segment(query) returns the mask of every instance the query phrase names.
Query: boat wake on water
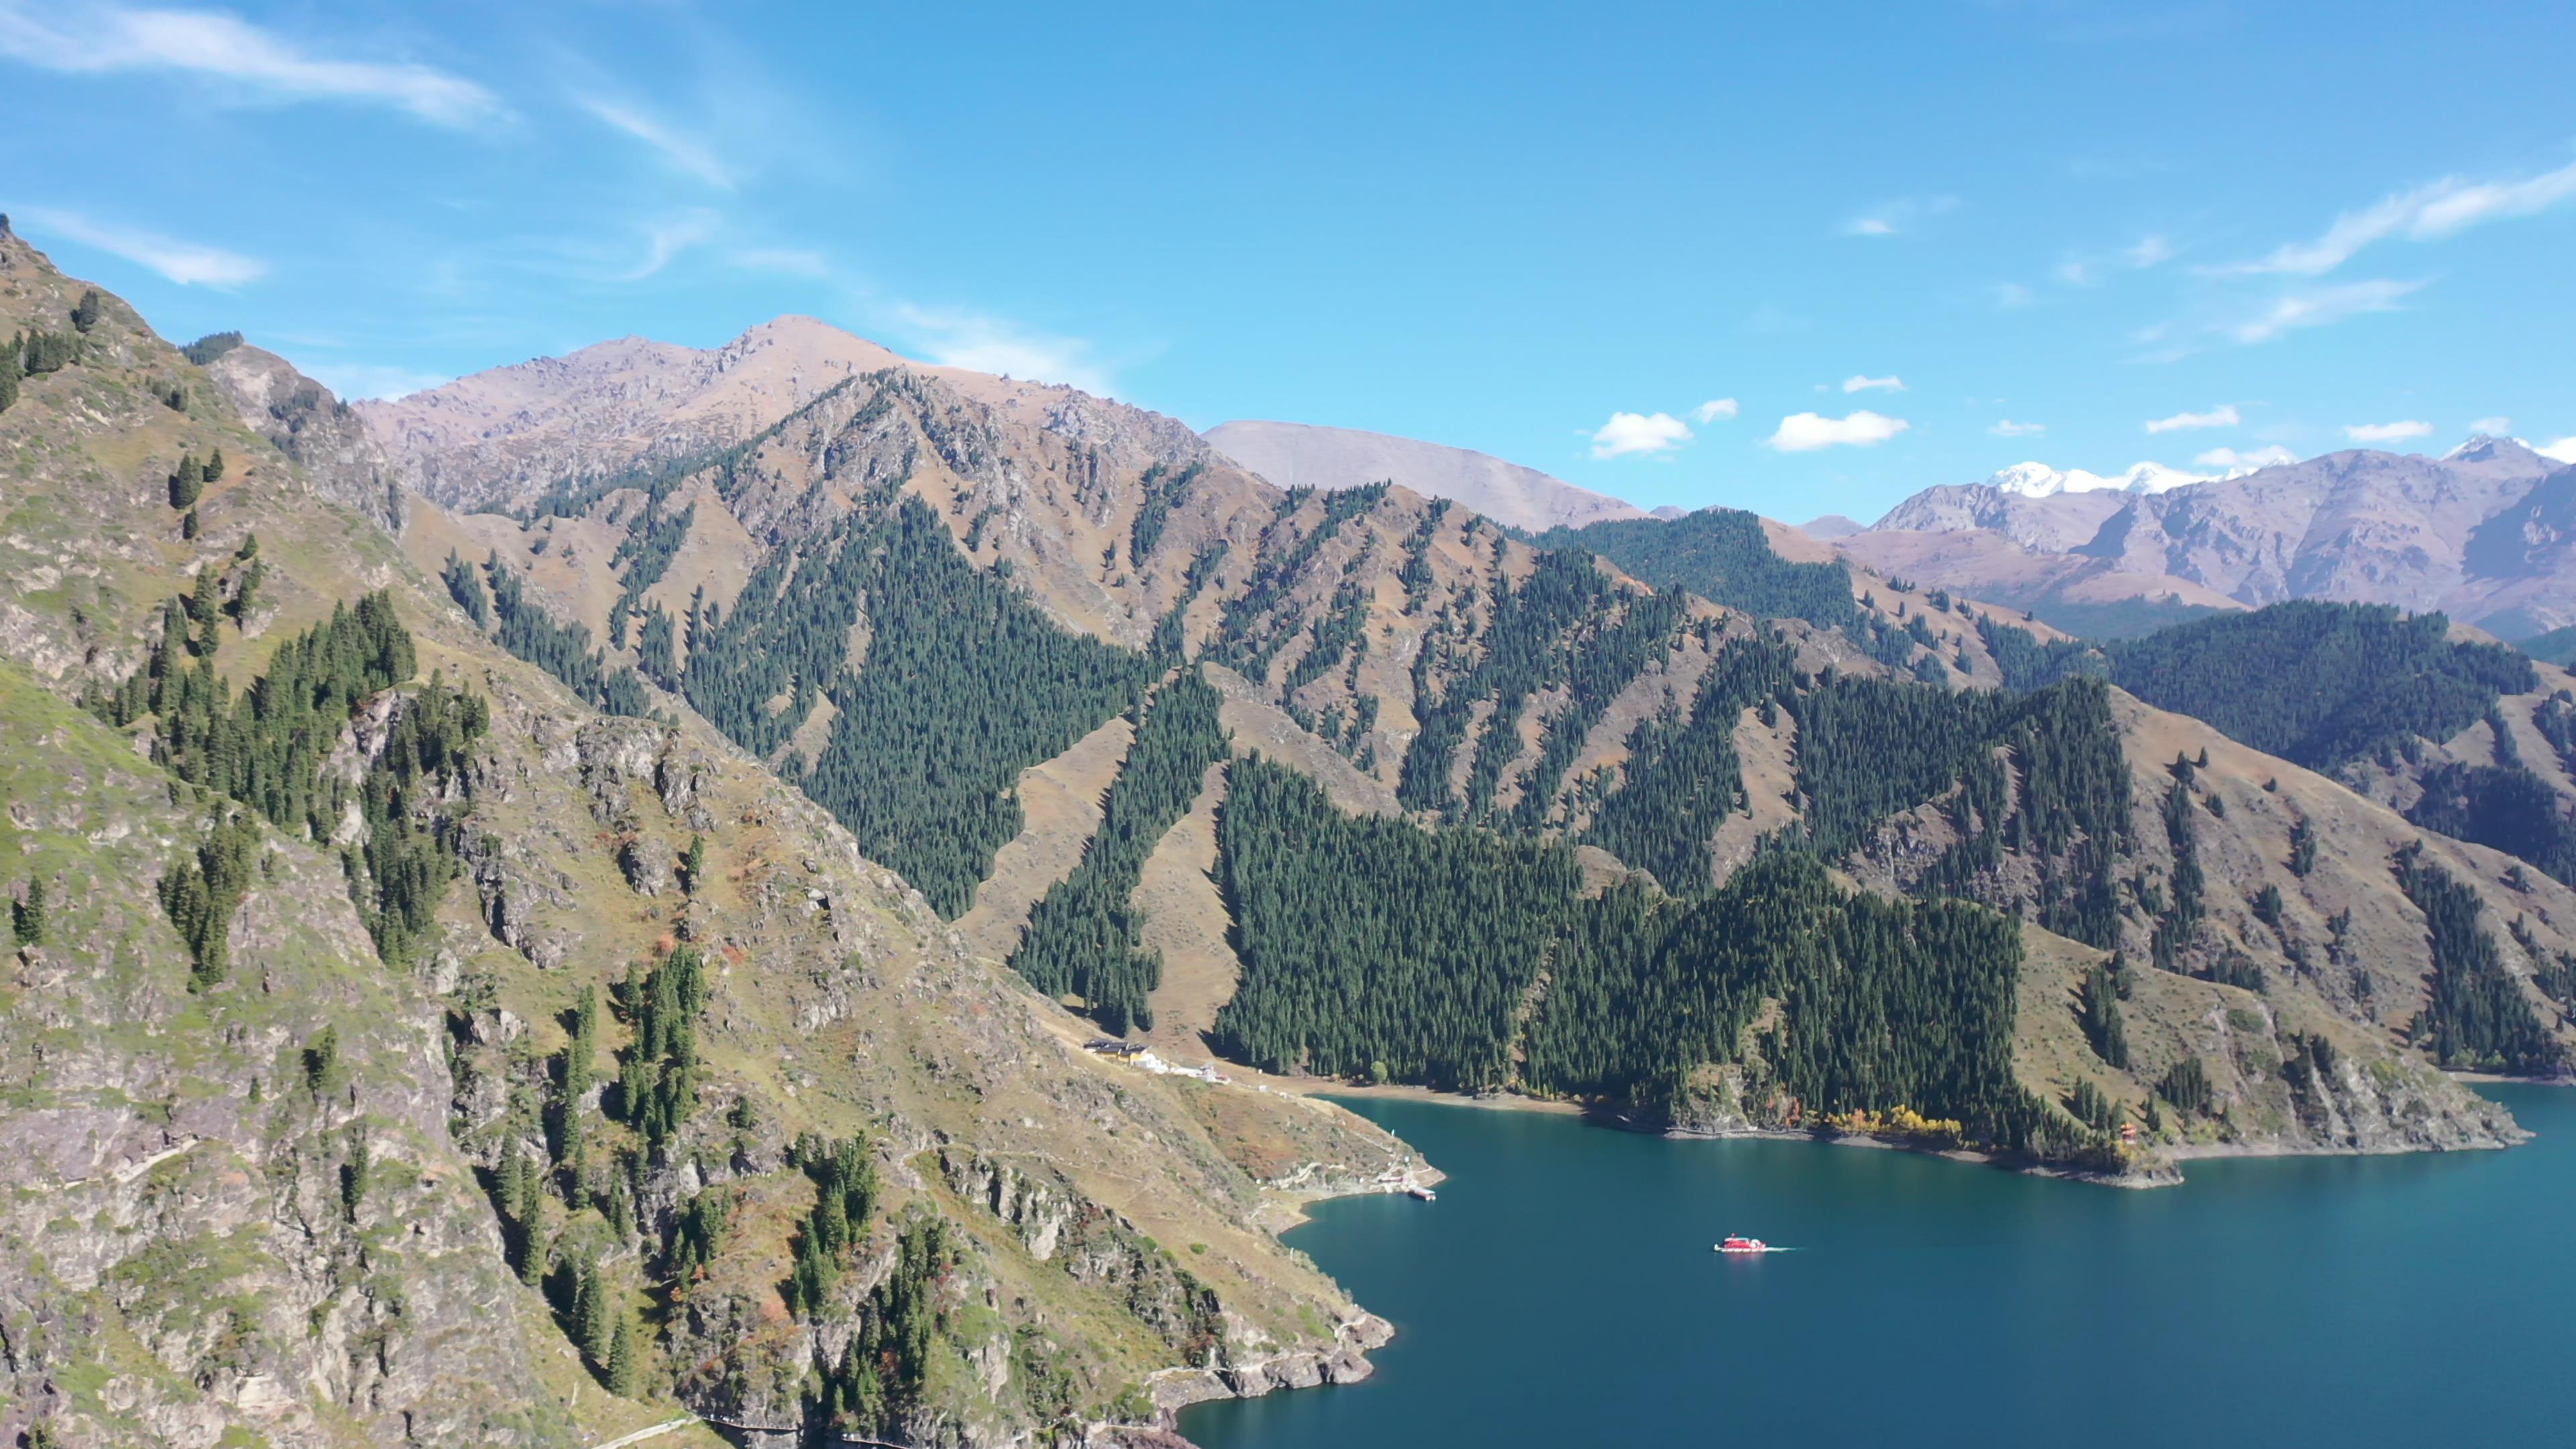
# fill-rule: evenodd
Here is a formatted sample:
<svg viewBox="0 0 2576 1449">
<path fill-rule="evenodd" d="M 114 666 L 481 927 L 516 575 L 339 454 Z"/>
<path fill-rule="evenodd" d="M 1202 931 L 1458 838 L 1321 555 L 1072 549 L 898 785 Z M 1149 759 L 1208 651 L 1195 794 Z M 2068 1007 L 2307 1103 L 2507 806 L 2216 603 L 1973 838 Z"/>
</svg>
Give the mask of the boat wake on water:
<svg viewBox="0 0 2576 1449">
<path fill-rule="evenodd" d="M 1721 1254 L 1742 1255 L 1775 1253 L 1795 1251 L 1788 1247 L 1771 1245 L 1758 1238 L 1730 1235 L 1716 1245 L 1713 1250 Z"/>
</svg>

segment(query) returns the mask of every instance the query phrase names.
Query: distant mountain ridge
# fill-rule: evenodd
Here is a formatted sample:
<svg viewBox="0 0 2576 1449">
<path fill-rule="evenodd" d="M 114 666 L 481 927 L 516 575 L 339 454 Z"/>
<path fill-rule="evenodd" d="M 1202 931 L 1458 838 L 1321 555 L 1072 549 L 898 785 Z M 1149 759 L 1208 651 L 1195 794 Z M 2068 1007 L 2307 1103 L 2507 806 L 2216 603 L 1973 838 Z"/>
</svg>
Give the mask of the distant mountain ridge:
<svg viewBox="0 0 2576 1449">
<path fill-rule="evenodd" d="M 1427 496 L 1453 500 L 1506 525 L 1540 533 L 1554 527 L 1650 517 L 1647 512 L 1621 500 L 1578 487 L 1537 470 L 1476 451 L 1358 430 L 1295 423 L 1245 420 L 1221 423 L 1202 434 L 1209 444 L 1253 472 L 1281 487 L 1349 488 L 1388 479 Z"/>
<path fill-rule="evenodd" d="M 2146 489 L 2066 488 L 2039 470 L 2009 469 L 1984 483 L 1930 487 L 1901 502 L 1867 531 L 1836 541 L 1846 552 L 1871 564 L 1987 597 L 2040 609 L 2079 582 L 2092 603 L 2125 597 L 2253 607 L 2297 598 L 2386 603 L 2414 610 L 2439 609 L 2512 639 L 2576 622 L 2576 479 L 2573 470 L 2515 440 L 2478 436 L 2437 458 L 2354 448 L 2225 478 Z M 1991 539 L 1978 547 L 1963 546 L 1961 534 Z"/>
</svg>

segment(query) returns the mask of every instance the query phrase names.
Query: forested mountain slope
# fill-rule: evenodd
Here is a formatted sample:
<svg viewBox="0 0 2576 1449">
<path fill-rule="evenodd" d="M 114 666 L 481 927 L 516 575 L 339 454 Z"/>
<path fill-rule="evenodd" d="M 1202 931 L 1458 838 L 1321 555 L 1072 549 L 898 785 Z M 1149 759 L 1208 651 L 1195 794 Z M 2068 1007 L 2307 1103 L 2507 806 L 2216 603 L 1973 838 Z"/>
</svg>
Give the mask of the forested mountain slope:
<svg viewBox="0 0 2576 1449">
<path fill-rule="evenodd" d="M 1126 713 L 1138 769 L 1108 779 L 1087 848 L 1029 852 L 1075 863 L 1045 891 L 1013 881 L 1028 936 L 1007 958 L 1110 1029 L 1154 1031 L 1168 986 L 1226 1055 L 1268 1067 L 1585 1096 L 1649 1122 L 1743 1124 L 1906 1109 L 2004 1150 L 2109 1163 L 2121 1121 L 2171 1145 L 2379 1148 L 2496 1141 L 2509 1129 L 2392 1038 L 2417 1030 L 2452 1063 L 2557 1071 L 2568 1035 L 2549 987 L 2563 942 L 2544 911 L 2508 953 L 2442 971 L 2397 861 L 2417 832 L 2354 798 L 2359 865 L 2306 887 L 2288 842 L 2233 841 L 2263 814 L 2175 795 L 2164 717 L 2077 681 L 2015 699 L 1990 692 L 2059 635 L 1948 592 L 1780 555 L 1746 514 L 1586 529 L 1549 549 L 1407 489 L 1271 490 L 1152 417 L 1096 400 L 1033 424 L 938 378 L 900 370 L 856 377 L 704 466 L 578 479 L 523 516 L 430 517 L 407 541 L 426 565 L 463 539 L 461 597 L 500 572 L 562 579 L 555 601 L 614 633 L 618 597 L 643 624 L 601 661 L 677 687 L 640 707 L 691 707 L 801 782 L 954 917 L 1027 831 L 1009 784 Z M 1940 1062 L 1849 1051 L 1887 1014 L 1948 1009 L 2086 961 L 2129 990 L 2151 968 L 2189 982 L 2149 992 L 2160 1008 L 2227 1022 L 2230 999 L 2256 1023 L 2209 1039 L 2164 1020 L 2148 1077 L 2099 1055 L 2090 1077 L 2027 1047 L 2078 1016 L 1995 1009 Z M 1805 901 L 1802 934 L 1835 944 L 1806 986 L 1776 963 L 1711 959 L 1680 946 L 1765 903 Z M 1207 831 L 1224 894 L 1147 893 L 1142 832 Z M 2199 842 L 2279 854 L 2280 899 L 2216 900 Z M 1355 905 L 1394 880 L 1388 920 L 1474 922 L 1519 944 L 1443 963 L 1475 933 L 1377 936 Z M 1158 727 L 1193 713 L 1188 665 L 1217 687 L 1236 765 L 1210 784 L 1207 730 Z M 2290 1032 L 2330 1038 L 2342 1054 L 2305 1110 L 2285 1096 Z M 1735 883 L 1765 852 L 1810 857 L 1869 884 L 1876 898 L 1764 870 Z M 955 798 L 925 776 L 851 774 L 902 757 L 954 763 Z M 2499 871 L 2436 841 L 2438 867 L 2481 890 Z M 1846 1049 L 1795 1069 L 1762 1032 Z M 1148 939 L 1192 942 L 1186 978 L 1168 984 Z M 1324 899 L 1350 940 L 1304 938 Z M 2487 1012 L 2512 1019 L 2505 1035 L 2447 1028 Z M 1885 982 L 1884 992 L 1820 987 L 1848 970 Z M 2026 938 L 1954 897 L 2044 926 Z M 2188 1054 L 2217 1087 L 2164 1081 Z M 2503 938 L 2502 900 L 2462 939 Z M 1472 880 L 1522 884 L 1478 905 Z M 1654 884 L 1596 894 L 1630 868 Z M 1615 1047 L 1632 1016 L 1650 1039 Z M 2263 777 L 2311 778 L 2275 759 Z"/>
<path fill-rule="evenodd" d="M 831 374 L 649 347 L 457 384 L 451 403 L 515 408 L 483 446 L 448 448 L 426 422 L 390 454 L 423 481 L 398 545 L 250 427 L 260 417 L 107 298 L 84 335 L 60 332 L 82 290 L 7 240 L 8 325 L 49 335 L 0 430 L 22 465 L 0 488 L 0 693 L 127 783 L 39 782 L 4 863 L 16 911 L 87 964 L 111 927 L 152 941 L 105 976 L 50 978 L 44 938 L 23 955 L 0 1047 L 29 1079 L 102 982 L 127 981 L 203 1067 L 168 1104 L 92 1094 L 75 1104 L 139 1145 L 190 1110 L 274 1201 L 313 1199 L 364 1240 L 379 1173 L 454 1187 L 462 1267 L 418 1266 L 403 1303 L 498 1281 L 528 1443 L 611 1435 L 671 1399 L 730 1422 L 976 1445 L 1075 1435 L 1199 1396 L 1352 1377 L 1385 1330 L 1267 1234 L 1300 1192 L 1401 1178 L 1403 1147 L 1335 1109 L 1244 1086 L 1151 1076 L 1080 1053 L 1084 1035 L 1204 1021 L 1194 1042 L 1261 1068 L 1574 1097 L 1643 1127 L 1825 1127 L 2104 1172 L 2158 1172 L 2168 1152 L 2440 1148 L 2512 1141 L 2511 1122 L 2434 1067 L 2563 1072 L 2576 996 L 2576 895 L 2091 676 L 2080 645 L 1986 602 L 1805 556 L 1745 514 L 1546 548 L 1405 487 L 1276 490 L 1171 420 L 1069 391 L 854 358 Z M 417 1438 L 492 1438 L 473 1395 L 425 1406 L 416 1378 L 335 1376 L 343 1345 L 271 1337 L 248 1358 L 199 1337 L 150 1342 L 173 1383 L 238 1373 L 210 1412 L 278 1439 L 333 1443 L 350 1415 L 411 1413 Z M 174 1251 L 131 1193 L 78 1272 L 0 1305 L 50 1322 Z M 113 1324 L 9 1371 L 71 1387 L 42 1411 L 94 1437 L 133 1433 L 95 1371 L 137 1331 Z M 223 1039 L 270 946 L 252 927 L 336 864 L 346 905 L 291 898 L 332 994 L 270 995 Z M 159 785 L 148 864 L 96 879 L 73 868 L 125 823 L 84 814 Z M 274 1296 L 250 1214 L 216 1225 L 194 1284 Z M 345 1060 L 356 1099 L 257 1136 L 310 1051 L 324 1089 Z M 1082 809 L 1028 810 L 1022 781 L 1079 759 L 1100 796 Z M 385 1364 L 448 1350 L 424 1314 L 363 1342 Z M 356 1054 L 321 1048 L 333 1001 L 372 1011 Z M 431 1085 L 403 1075 L 379 1039 L 439 1043 Z M 166 1078 L 130 1045 L 78 1083 Z M 281 1302 L 355 1304 L 366 1281 L 331 1278 Z M 39 1244 L 62 1230 L 33 1205 L 9 1229 Z"/>
<path fill-rule="evenodd" d="M 736 1423 L 981 1445 L 1065 1436 L 1195 1397 L 1354 1376 L 1385 1330 L 1268 1234 L 1298 1194 L 1374 1178 L 1402 1149 L 1336 1108 L 1138 1074 L 1079 1053 L 1075 1024 L 994 964 L 973 959 L 922 898 L 812 805 L 664 695 L 661 720 L 610 717 L 501 647 L 446 586 L 239 420 L 200 368 L 12 238 L 0 239 L 0 328 L 55 336 L 0 418 L 17 469 L 0 486 L 0 670 L 9 752 L 0 854 L 16 951 L 0 987 L 1 1137 L 33 1168 L 1 1222 L 6 1433 L 42 1420 L 60 1442 L 491 1443 L 597 1443 L 689 1408 Z"/>
</svg>

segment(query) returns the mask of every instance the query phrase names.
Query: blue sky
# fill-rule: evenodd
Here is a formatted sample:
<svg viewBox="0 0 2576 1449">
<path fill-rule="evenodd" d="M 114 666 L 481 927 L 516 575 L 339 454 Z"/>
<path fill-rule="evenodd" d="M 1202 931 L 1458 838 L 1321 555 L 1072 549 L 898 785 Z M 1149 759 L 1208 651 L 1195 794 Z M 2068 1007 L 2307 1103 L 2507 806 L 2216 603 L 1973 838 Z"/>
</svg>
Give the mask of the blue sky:
<svg viewBox="0 0 2576 1449">
<path fill-rule="evenodd" d="M 2208 472 L 2276 448 L 2306 455 L 2364 440 L 2437 452 L 2485 421 L 2541 443 L 2576 435 L 2576 113 L 2555 99 L 2576 31 L 2575 6 L 1996 3 L 1506 7 L 360 3 L 195 8 L 0 0 L 0 79 L 17 120 L 0 164 L 0 209 L 61 264 L 124 293 L 174 338 L 236 326 L 349 393 L 389 392 L 630 333 L 707 346 L 780 312 L 809 312 L 919 357 L 1079 383 L 1205 426 L 1237 416 L 1342 424 L 1480 448 L 1637 501 L 1871 517 L 1910 491 L 2029 459 L 2111 473 L 2142 459 Z"/>
</svg>

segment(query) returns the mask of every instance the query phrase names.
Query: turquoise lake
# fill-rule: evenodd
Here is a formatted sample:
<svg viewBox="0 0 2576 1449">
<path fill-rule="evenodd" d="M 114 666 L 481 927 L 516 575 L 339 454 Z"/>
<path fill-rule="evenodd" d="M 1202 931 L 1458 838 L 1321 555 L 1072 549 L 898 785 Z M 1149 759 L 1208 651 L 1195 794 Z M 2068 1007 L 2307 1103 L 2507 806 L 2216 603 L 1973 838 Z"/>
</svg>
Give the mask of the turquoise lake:
<svg viewBox="0 0 2576 1449">
<path fill-rule="evenodd" d="M 2531 1445 L 2576 1443 L 2576 1090 L 2490 1087 L 2539 1138 L 2509 1152 L 2194 1162 L 2181 1188 L 2133 1191 L 2028 1177 L 1911 1154 L 1780 1141 L 1680 1142 L 1589 1126 L 1570 1117 L 1371 1099 L 1346 1104 L 1398 1133 L 1450 1174 L 1435 1204 L 1379 1196 L 1325 1202 L 1288 1238 L 1399 1329 L 1367 1383 L 1195 1407 L 1179 1428 L 1208 1449 L 1419 1449 L 1427 1445 Z M 1710 1246 L 1732 1230 L 1798 1249 L 1756 1258 L 1721 1258 Z"/>
</svg>

